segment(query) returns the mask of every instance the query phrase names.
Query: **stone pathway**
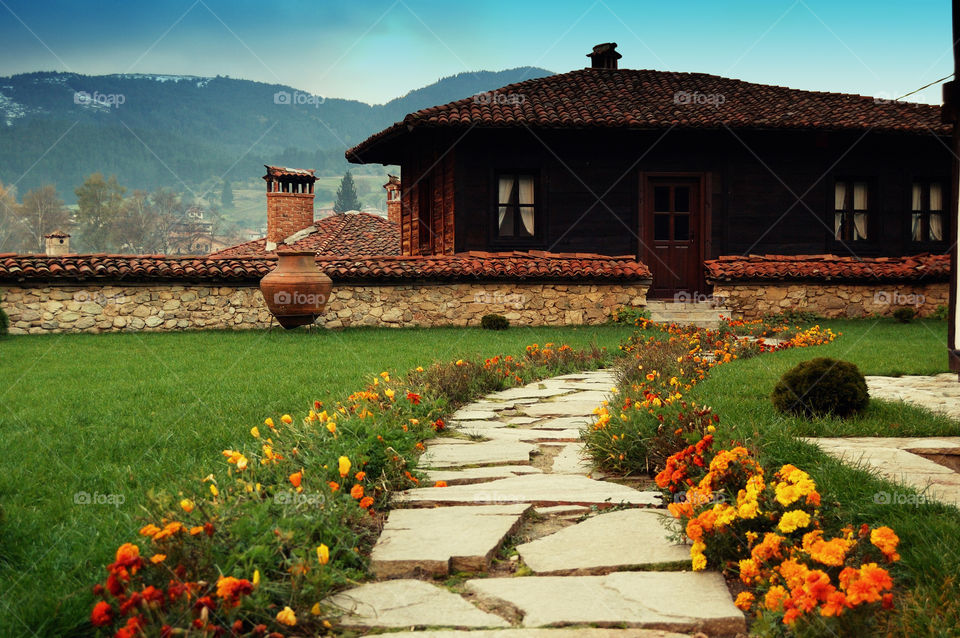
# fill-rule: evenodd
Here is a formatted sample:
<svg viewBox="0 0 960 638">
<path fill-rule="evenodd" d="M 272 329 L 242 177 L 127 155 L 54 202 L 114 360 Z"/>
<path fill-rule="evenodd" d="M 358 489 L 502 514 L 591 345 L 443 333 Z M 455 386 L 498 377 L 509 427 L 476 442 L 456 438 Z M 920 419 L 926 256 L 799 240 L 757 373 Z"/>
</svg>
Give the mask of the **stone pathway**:
<svg viewBox="0 0 960 638">
<path fill-rule="evenodd" d="M 578 434 L 616 383 L 610 370 L 566 375 L 492 394 L 456 412 L 448 424 L 451 435 L 432 440 L 420 460 L 428 479 L 418 488 L 399 493 L 371 557 L 371 567 L 378 580 L 340 593 L 325 601 L 342 611 L 342 626 L 370 633 L 399 629 L 418 630 L 389 635 L 424 638 L 574 638 L 668 638 L 700 632 L 710 635 L 733 635 L 746 630 L 744 616 L 735 606 L 723 579 L 718 573 L 694 573 L 689 571 L 689 547 L 668 541 L 661 519 L 665 514 L 658 494 L 594 476 Z M 446 481 L 447 487 L 427 487 L 437 481 Z M 515 552 L 503 548 L 516 543 Z"/>
<path fill-rule="evenodd" d="M 898 377 L 870 376 L 866 377 L 870 397 L 894 401 L 905 401 L 928 409 L 934 412 L 942 413 L 952 418 L 960 420 L 960 384 L 956 373 L 944 373 L 930 376 L 906 376 Z"/>
</svg>

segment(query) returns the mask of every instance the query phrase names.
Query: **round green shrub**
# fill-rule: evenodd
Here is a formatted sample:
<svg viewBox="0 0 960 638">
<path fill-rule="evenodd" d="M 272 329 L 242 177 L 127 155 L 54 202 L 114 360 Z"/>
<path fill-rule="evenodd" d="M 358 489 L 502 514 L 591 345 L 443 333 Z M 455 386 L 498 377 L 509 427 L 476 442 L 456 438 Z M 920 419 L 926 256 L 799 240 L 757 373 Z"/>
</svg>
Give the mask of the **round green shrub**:
<svg viewBox="0 0 960 638">
<path fill-rule="evenodd" d="M 916 311 L 910 307 L 901 307 L 894 310 L 892 314 L 895 320 L 901 323 L 910 323 L 916 316 Z"/>
<path fill-rule="evenodd" d="M 481 319 L 481 324 L 482 328 L 490 330 L 506 330 L 509 326 L 509 322 L 507 318 L 502 315 L 496 314 L 486 314 Z"/>
<path fill-rule="evenodd" d="M 0 337 L 7 335 L 9 327 L 9 320 L 8 316 L 4 310 L 0 307 Z M 2 301 L 1 297 L 0 301 Z"/>
<path fill-rule="evenodd" d="M 831 416 L 846 417 L 865 409 L 869 401 L 869 396 L 865 378 L 854 363 L 824 357 L 820 357 L 801 363 L 785 373 L 775 387 L 771 397 L 774 406 L 778 411 L 809 417 Z"/>
</svg>

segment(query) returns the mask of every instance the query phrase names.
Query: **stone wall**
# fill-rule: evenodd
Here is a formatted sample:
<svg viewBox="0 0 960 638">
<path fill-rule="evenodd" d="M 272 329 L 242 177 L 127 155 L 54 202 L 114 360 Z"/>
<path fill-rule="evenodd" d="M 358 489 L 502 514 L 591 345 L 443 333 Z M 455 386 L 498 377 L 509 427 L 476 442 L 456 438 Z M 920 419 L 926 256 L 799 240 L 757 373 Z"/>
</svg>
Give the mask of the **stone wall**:
<svg viewBox="0 0 960 638">
<path fill-rule="evenodd" d="M 644 306 L 647 286 L 641 283 L 617 283 L 587 284 L 493 282 L 384 285 L 335 284 L 325 315 L 316 324 L 328 328 L 359 326 L 405 327 L 410 326 L 477 325 L 486 313 L 504 314 L 515 325 L 595 324 L 604 322 L 615 307 L 625 305 Z M 240 329 L 263 328 L 277 325 L 264 304 L 257 286 L 206 286 L 183 284 L 117 285 L 92 284 L 83 286 L 0 287 L 3 308 L 10 317 L 10 334 L 35 334 L 69 332 L 151 331 L 206 329 Z"/>
<path fill-rule="evenodd" d="M 870 284 L 815 282 L 755 282 L 714 282 L 713 297 L 737 318 L 754 319 L 788 310 L 811 312 L 819 316 L 830 318 L 850 318 L 892 314 L 895 309 L 906 306 L 912 307 L 923 317 L 933 313 L 937 307 L 948 303 L 949 282 L 915 283 L 879 282 Z"/>
</svg>

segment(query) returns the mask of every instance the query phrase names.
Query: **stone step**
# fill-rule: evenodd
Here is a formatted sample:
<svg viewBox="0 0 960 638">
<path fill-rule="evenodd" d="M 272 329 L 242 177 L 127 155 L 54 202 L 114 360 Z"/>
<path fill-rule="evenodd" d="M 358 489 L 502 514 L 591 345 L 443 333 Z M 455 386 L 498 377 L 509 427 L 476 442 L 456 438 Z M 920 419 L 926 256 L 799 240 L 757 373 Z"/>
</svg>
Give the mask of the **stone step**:
<svg viewBox="0 0 960 638">
<path fill-rule="evenodd" d="M 522 618 L 521 623 L 523 627 L 540 627 L 582 624 L 645 627 L 689 632 L 700 631 L 710 635 L 735 635 L 746 630 L 745 616 L 735 607 L 723 577 L 719 573 L 691 572 L 619 572 L 601 576 L 537 576 L 522 578 L 494 578 L 469 580 L 465 584 L 466 591 L 475 595 L 480 602 L 493 608 L 501 606 L 516 610 Z"/>
<path fill-rule="evenodd" d="M 492 557 L 507 535 L 517 529 L 524 513 L 532 507 L 527 504 L 483 506 L 458 506 L 430 509 L 392 510 L 371 555 L 371 570 L 377 578 L 444 577 L 454 571 L 483 572 L 488 568 Z"/>
<path fill-rule="evenodd" d="M 461 631 L 457 630 L 432 630 L 390 633 L 388 638 L 686 638 L 686 634 L 682 634 L 654 629 L 622 629 L 587 627 L 575 627 L 573 628 L 525 628 Z"/>
</svg>

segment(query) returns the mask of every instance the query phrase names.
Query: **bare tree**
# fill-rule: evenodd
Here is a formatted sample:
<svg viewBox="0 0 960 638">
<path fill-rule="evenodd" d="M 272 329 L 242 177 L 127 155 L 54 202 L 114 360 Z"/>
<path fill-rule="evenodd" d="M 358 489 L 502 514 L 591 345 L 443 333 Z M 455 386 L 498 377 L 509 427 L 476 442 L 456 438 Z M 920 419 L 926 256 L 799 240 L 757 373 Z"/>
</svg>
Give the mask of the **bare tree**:
<svg viewBox="0 0 960 638">
<path fill-rule="evenodd" d="M 25 194 L 20 209 L 21 227 L 25 236 L 21 242 L 25 250 L 41 253 L 45 251 L 45 243 L 44 236 L 56 230 L 67 230 L 70 222 L 70 213 L 58 195 L 53 185 L 48 185 L 29 191 Z"/>
</svg>

